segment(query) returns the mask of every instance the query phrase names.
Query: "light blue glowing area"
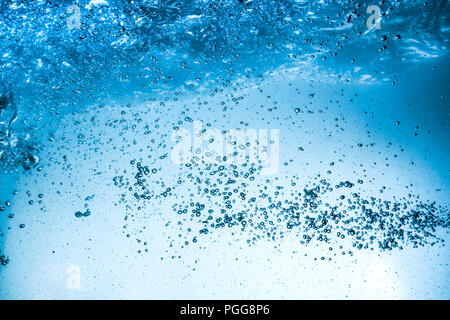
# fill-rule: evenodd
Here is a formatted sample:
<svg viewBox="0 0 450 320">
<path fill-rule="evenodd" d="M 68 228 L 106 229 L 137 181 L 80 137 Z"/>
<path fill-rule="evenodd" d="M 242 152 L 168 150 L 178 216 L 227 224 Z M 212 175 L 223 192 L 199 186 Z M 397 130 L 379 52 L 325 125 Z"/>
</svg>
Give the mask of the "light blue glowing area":
<svg viewBox="0 0 450 320">
<path fill-rule="evenodd" d="M 426 23 L 423 18 L 446 5 L 437 1 L 433 8 L 388 2 L 393 11 L 383 18 L 380 30 L 367 30 L 365 8 L 358 9 L 362 15 L 339 21 L 356 9 L 347 1 L 336 1 L 334 5 L 304 3 L 300 1 L 224 1 L 220 7 L 214 1 L 158 2 L 126 7 L 112 1 L 94 1 L 80 6 L 82 29 L 65 30 L 65 6 L 50 8 L 52 15 L 40 18 L 61 28 L 38 37 L 37 16 L 31 25 L 18 25 L 6 31 L 12 38 L 27 27 L 33 32 L 17 46 L 27 50 L 14 50 L 8 39 L 0 39 L 0 46 L 10 55 L 0 59 L 1 72 L 0 126 L 0 299 L 446 299 L 450 298 L 449 247 L 449 84 L 448 28 L 442 18 Z M 174 136 L 185 129 L 193 139 L 197 120 L 206 129 L 217 129 L 226 138 L 231 130 L 279 130 L 279 169 L 265 176 L 261 164 L 196 161 L 179 164 L 173 161 Z M 266 147 L 269 153 L 275 150 L 270 139 L 235 144 L 236 152 L 248 152 L 252 148 Z M 30 16 L 37 15 L 37 7 L 18 6 L 6 10 L 28 10 Z M 200 154 L 192 147 L 192 158 Z M 116 26 L 114 18 L 124 22 Z"/>
</svg>

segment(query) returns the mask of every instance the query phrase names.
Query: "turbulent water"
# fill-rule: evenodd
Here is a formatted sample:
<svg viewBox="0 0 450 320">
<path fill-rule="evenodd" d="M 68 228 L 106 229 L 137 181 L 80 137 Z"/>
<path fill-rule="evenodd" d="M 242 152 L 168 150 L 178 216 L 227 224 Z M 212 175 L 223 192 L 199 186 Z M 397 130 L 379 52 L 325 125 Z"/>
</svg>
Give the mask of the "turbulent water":
<svg viewBox="0 0 450 320">
<path fill-rule="evenodd" d="M 379 297 L 450 298 L 448 232 L 450 225 L 449 202 L 449 73 L 450 5 L 448 1 L 409 1 L 195 0 L 175 1 L 167 0 L 17 1 L 0 2 L 0 290 L 1 298 L 182 298 Z M 227 154 L 209 154 L 204 145 L 219 142 L 232 148 Z M 189 142 L 181 162 L 174 159 L 183 135 Z M 232 134 L 257 132 L 259 138 L 236 141 Z M 279 160 L 267 171 L 267 154 Z M 261 151 L 266 158 L 251 159 L 252 149 Z M 199 136 L 204 146 L 194 145 Z"/>
</svg>

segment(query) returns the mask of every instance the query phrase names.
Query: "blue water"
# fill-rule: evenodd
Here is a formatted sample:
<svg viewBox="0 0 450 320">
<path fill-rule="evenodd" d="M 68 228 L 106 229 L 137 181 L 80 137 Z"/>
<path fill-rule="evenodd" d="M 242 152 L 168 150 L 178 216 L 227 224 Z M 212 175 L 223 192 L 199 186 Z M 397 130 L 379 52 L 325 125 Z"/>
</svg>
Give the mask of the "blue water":
<svg viewBox="0 0 450 320">
<path fill-rule="evenodd" d="M 1 1 L 0 8 L 0 298 L 5 299 L 199 298 L 271 299 L 331 298 L 446 299 L 450 298 L 449 211 L 449 73 L 450 5 L 448 1 L 385 1 L 217 0 L 77 1 Z M 196 137 L 203 137 L 205 144 L 221 141 L 235 151 L 224 158 L 195 147 Z M 257 132 L 259 140 L 229 141 L 233 132 Z M 373 12 L 366 9 L 373 4 L 380 10 L 379 28 L 368 25 Z M 251 160 L 252 148 L 266 151 L 272 161 Z M 189 155 L 178 162 L 174 156 L 180 145 Z M 190 136 L 188 147 L 177 140 L 184 132 Z M 241 154 L 248 155 L 237 162 L 226 161 Z M 265 130 L 270 134 L 262 140 L 260 133 Z M 216 136 L 205 138 L 214 129 Z"/>
</svg>

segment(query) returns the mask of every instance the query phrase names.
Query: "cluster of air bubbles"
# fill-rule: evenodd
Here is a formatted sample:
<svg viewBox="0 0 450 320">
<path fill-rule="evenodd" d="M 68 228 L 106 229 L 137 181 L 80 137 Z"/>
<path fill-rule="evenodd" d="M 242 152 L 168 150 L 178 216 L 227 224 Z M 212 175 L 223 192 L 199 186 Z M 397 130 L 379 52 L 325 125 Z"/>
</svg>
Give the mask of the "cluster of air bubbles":
<svg viewBox="0 0 450 320">
<path fill-rule="evenodd" d="M 28 139 L 28 134 L 22 135 L 19 130 L 15 130 L 13 126 L 18 117 L 17 110 L 11 85 L 5 85 L 4 83 L 0 83 L 0 170 L 13 170 L 21 166 L 25 170 L 30 170 L 38 164 L 39 158 L 37 155 L 37 147 L 32 144 Z"/>
<path fill-rule="evenodd" d="M 131 161 L 136 167 L 137 172 L 133 179 L 118 175 L 114 179 L 114 184 L 128 192 L 132 196 L 127 199 L 124 192 L 121 202 L 126 203 L 131 211 L 127 216 L 141 215 L 147 213 L 146 207 L 153 208 L 155 203 L 172 203 L 174 217 L 180 226 L 189 225 L 180 236 L 182 240 L 181 247 L 198 242 L 205 235 L 227 230 L 244 240 L 250 245 L 260 240 L 265 239 L 276 243 L 288 233 L 297 233 L 299 245 L 307 245 L 313 242 L 322 243 L 345 254 L 353 254 L 353 250 L 383 250 L 402 249 L 406 246 L 420 247 L 426 245 L 443 244 L 444 240 L 437 235 L 439 228 L 450 228 L 450 217 L 448 208 L 439 206 L 434 202 L 423 202 L 413 195 L 393 201 L 382 200 L 374 197 L 364 197 L 358 190 L 358 185 L 362 185 L 363 181 L 359 179 L 357 185 L 349 181 L 341 181 L 334 185 L 325 179 L 321 179 L 308 186 L 300 187 L 299 177 L 291 177 L 291 186 L 276 184 L 276 179 L 267 178 L 261 183 L 258 169 L 245 164 L 241 166 L 234 165 L 226 166 L 189 164 L 178 178 L 178 184 L 171 186 L 161 185 L 161 191 L 155 190 L 154 178 L 147 166 Z M 172 194 L 171 189 L 185 187 L 191 195 L 185 198 Z M 196 231 L 192 224 L 197 223 Z M 169 242 L 175 242 L 172 237 Z M 269 188 L 273 184 L 274 189 Z"/>
<path fill-rule="evenodd" d="M 83 200 L 87 202 L 84 205 L 84 210 L 80 211 L 76 211 L 74 215 L 78 218 L 87 217 L 89 217 L 91 214 L 91 209 L 90 211 L 88 202 L 90 202 L 95 196 L 95 194 L 91 194 L 93 195 L 86 196 Z"/>
</svg>

